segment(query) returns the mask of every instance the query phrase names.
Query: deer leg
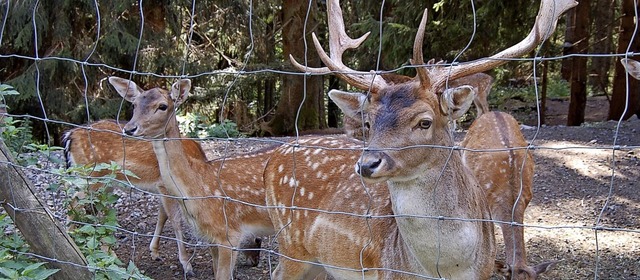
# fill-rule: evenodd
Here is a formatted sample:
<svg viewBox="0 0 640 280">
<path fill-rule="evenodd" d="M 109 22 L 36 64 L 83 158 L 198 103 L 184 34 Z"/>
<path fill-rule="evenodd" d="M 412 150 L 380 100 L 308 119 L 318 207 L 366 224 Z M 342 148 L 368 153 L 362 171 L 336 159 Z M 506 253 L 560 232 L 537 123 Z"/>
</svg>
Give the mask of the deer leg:
<svg viewBox="0 0 640 280">
<path fill-rule="evenodd" d="M 153 237 L 150 243 L 149 247 L 151 254 L 152 259 L 157 260 L 161 259 L 160 258 L 158 249 L 159 249 L 159 238 L 162 232 L 162 230 L 168 218 L 163 206 L 160 206 L 158 212 L 156 226 L 154 232 Z"/>
<path fill-rule="evenodd" d="M 213 272 L 216 277 L 216 280 L 218 275 L 216 274 L 218 269 L 218 265 L 219 253 L 218 246 L 220 245 L 211 245 L 210 249 L 210 253 L 212 257 L 212 266 Z"/>
<path fill-rule="evenodd" d="M 322 279 L 326 279 L 326 274 L 324 270 L 321 266 L 312 264 L 308 262 L 301 262 L 296 259 L 280 258 L 279 262 L 277 266 L 272 273 L 272 279 L 283 280 L 292 280 L 303 279 L 307 280 Z"/>
<path fill-rule="evenodd" d="M 235 267 L 236 259 L 237 259 L 238 251 L 225 247 L 218 247 L 217 269 L 215 275 L 215 279 L 222 280 L 233 279 L 233 271 Z"/>
<path fill-rule="evenodd" d="M 531 268 L 527 266 L 526 251 L 524 240 L 524 226 L 516 225 L 502 223 L 500 225 L 504 239 L 505 247 L 506 262 L 509 266 L 511 271 L 511 279 L 534 279 L 537 277 L 535 272 Z M 526 203 L 519 202 L 512 216 L 512 208 L 503 209 L 501 214 L 497 215 L 498 220 L 505 221 L 512 221 L 518 224 L 522 224 L 524 219 L 524 211 L 526 207 Z"/>
<path fill-rule="evenodd" d="M 193 269 L 190 263 L 190 257 L 187 252 L 184 241 L 183 242 L 184 237 L 181 220 L 182 218 L 181 213 L 180 206 L 177 200 L 165 197 L 161 197 L 162 207 L 164 208 L 165 216 L 168 214 L 175 234 L 178 250 L 178 257 L 184 271 L 188 275 L 194 275 Z"/>
</svg>

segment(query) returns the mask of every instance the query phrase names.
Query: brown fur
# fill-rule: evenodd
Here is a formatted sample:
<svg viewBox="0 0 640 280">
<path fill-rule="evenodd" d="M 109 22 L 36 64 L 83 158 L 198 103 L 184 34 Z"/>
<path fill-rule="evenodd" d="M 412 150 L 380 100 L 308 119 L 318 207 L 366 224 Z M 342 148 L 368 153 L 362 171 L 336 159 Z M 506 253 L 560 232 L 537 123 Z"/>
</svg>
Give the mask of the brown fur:
<svg viewBox="0 0 640 280">
<path fill-rule="evenodd" d="M 269 150 L 247 155 L 228 157 L 207 161 L 203 154 L 189 153 L 183 141 L 179 140 L 180 136 L 174 108 L 185 99 L 190 88 L 190 80 L 181 80 L 173 85 L 171 92 L 162 89 L 140 90 L 137 86 L 133 87 L 127 80 L 112 77 L 108 80 L 125 99 L 136 104 L 132 119 L 125 125 L 124 130 L 127 134 L 152 139 L 153 150 L 159 164 L 160 175 L 168 194 L 180 199 L 184 216 L 192 223 L 201 235 L 214 244 L 211 251 L 216 279 L 231 279 L 241 241 L 249 237 L 272 234 L 273 228 L 266 209 L 253 205 L 264 205 L 264 193 L 262 174 L 270 154 Z"/>
<path fill-rule="evenodd" d="M 461 144 L 466 149 L 463 153 L 463 159 L 473 172 L 480 185 L 485 191 L 493 218 L 501 228 L 505 243 L 506 262 L 512 279 L 536 279 L 538 274 L 547 270 L 547 265 L 531 267 L 527 265 L 523 223 L 525 210 L 533 195 L 532 193 L 533 177 L 535 165 L 531 152 L 525 149 L 529 145 L 520 131 L 519 123 L 510 114 L 499 112 L 490 112 L 481 116 L 474 121 Z M 511 221 L 517 225 L 510 225 Z M 493 150 L 483 152 L 481 150 Z"/>
</svg>

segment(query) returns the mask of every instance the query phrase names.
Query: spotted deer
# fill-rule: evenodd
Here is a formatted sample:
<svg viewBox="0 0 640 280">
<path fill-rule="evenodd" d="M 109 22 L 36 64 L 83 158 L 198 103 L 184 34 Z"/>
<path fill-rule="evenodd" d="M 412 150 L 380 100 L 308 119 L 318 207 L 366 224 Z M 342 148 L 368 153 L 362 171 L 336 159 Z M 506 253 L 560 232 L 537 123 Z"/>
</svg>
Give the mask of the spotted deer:
<svg viewBox="0 0 640 280">
<path fill-rule="evenodd" d="M 103 120 L 91 124 L 86 127 L 80 127 L 68 130 L 63 135 L 62 141 L 66 160 L 67 168 L 75 165 L 82 166 L 94 167 L 99 163 L 105 163 L 116 162 L 135 175 L 126 177 L 123 173 L 118 172 L 115 179 L 122 181 L 128 181 L 134 186 L 144 191 L 159 194 L 166 194 L 160 175 L 157 162 L 150 143 L 144 141 L 123 137 L 121 133 L 124 124 L 120 124 L 113 120 Z M 178 257 L 185 273 L 192 274 L 193 270 L 183 240 L 183 233 L 181 223 L 181 216 L 178 201 L 164 196 L 160 196 L 161 204 L 159 208 L 154 234 L 149 247 L 153 259 L 160 259 L 159 246 L 160 236 L 167 219 L 171 221 L 178 247 Z M 189 153 L 204 154 L 198 143 L 192 140 L 183 140 L 185 146 Z M 103 170 L 90 172 L 89 177 L 101 177 L 107 175 L 111 171 Z M 89 189 L 93 191 L 97 190 L 101 184 L 94 184 Z M 87 195 L 80 192 L 79 197 Z"/>
<path fill-rule="evenodd" d="M 640 62 L 630 59 L 626 58 L 622 58 L 624 59 L 621 59 L 621 62 L 625 68 L 625 69 L 630 75 L 636 79 L 640 80 Z"/>
<path fill-rule="evenodd" d="M 161 234 L 167 219 L 171 222 L 176 238 L 178 249 L 178 257 L 184 272 L 188 275 L 193 275 L 193 269 L 183 241 L 182 218 L 178 201 L 167 196 L 167 192 L 162 184 L 157 161 L 150 142 L 121 136 L 124 123 L 120 124 L 114 120 L 102 120 L 90 124 L 85 127 L 74 128 L 66 131 L 62 139 L 67 168 L 74 166 L 86 166 L 90 168 L 100 163 L 116 162 L 137 176 L 125 177 L 123 173 L 116 173 L 116 180 L 130 183 L 143 191 L 160 195 L 161 205 L 158 212 L 154 234 L 149 246 L 152 258 L 156 260 L 160 259 L 159 244 Z M 182 139 L 188 153 L 204 154 L 200 146 L 196 141 L 188 139 Z M 259 263 L 259 250 L 243 250 L 248 265 L 255 266 Z M 251 249 L 260 248 L 261 239 L 257 238 L 244 241 L 243 246 Z M 111 171 L 97 170 L 90 173 L 89 177 L 102 177 Z M 94 192 L 101 185 L 95 184 L 90 187 Z M 78 196 L 87 196 L 83 192 Z"/>
<path fill-rule="evenodd" d="M 486 197 L 469 169 L 464 165 L 460 151 L 453 146 L 453 138 L 448 128 L 449 122 L 468 110 L 476 94 L 471 86 L 445 89 L 446 81 L 486 71 L 506 62 L 506 58 L 518 57 L 527 53 L 551 34 L 560 15 L 574 5 L 574 1 L 543 0 L 538 17 L 532 31 L 523 41 L 487 59 L 446 67 L 425 68 L 421 51 L 426 19 L 423 15 L 415 42 L 413 63 L 417 68 L 417 77 L 405 83 L 389 84 L 373 73 L 354 71 L 343 64 L 342 55 L 346 49 L 358 47 L 366 38 L 352 39 L 347 37 L 338 0 L 331 0 L 327 2 L 330 55 L 326 54 L 316 36 L 312 34 L 315 47 L 327 68 L 308 68 L 291 59 L 293 64 L 302 71 L 319 74 L 333 73 L 353 86 L 371 94 L 353 93 L 333 89 L 328 96 L 351 118 L 360 113 L 370 116 L 370 131 L 365 144 L 346 138 L 329 138 L 303 139 L 275 150 L 265 170 L 266 199 L 277 234 L 281 259 L 273 274 L 274 279 L 310 279 L 324 270 L 337 279 L 410 279 L 425 277 L 460 279 L 488 279 L 494 270 L 495 250 L 493 227 Z M 355 161 L 356 175 L 348 171 Z"/>
<path fill-rule="evenodd" d="M 556 261 L 544 262 L 532 267 L 527 265 L 523 223 L 525 210 L 533 196 L 532 190 L 535 165 L 531 152 L 525 148 L 529 145 L 521 132 L 519 124 L 511 115 L 501 112 L 489 112 L 479 117 L 473 122 L 461 144 L 464 149 L 463 160 L 473 173 L 485 192 L 491 212 L 493 218 L 501 229 L 505 244 L 506 268 L 508 279 L 536 279 L 540 273 L 546 272 Z"/>
<path fill-rule="evenodd" d="M 532 267 L 527 265 L 524 237 L 524 228 L 518 225 L 522 225 L 526 208 L 532 197 L 533 174 L 535 165 L 530 151 L 523 151 L 528 145 L 520 130 L 519 124 L 511 115 L 501 112 L 486 112 L 475 119 L 460 146 L 468 149 L 463 151 L 463 160 L 466 166 L 470 168 L 479 184 L 484 190 L 491 211 L 492 217 L 500 227 L 505 241 L 505 254 L 508 258 L 501 268 L 504 275 L 511 279 L 536 279 L 538 274 L 545 272 L 557 262 L 551 261 L 542 263 Z M 363 134 L 367 136 L 369 129 L 367 116 L 358 116 L 366 119 L 355 121 L 345 121 L 345 132 L 350 137 Z M 514 221 L 517 225 L 509 225 Z M 488 152 L 480 152 L 484 150 L 491 150 Z"/>
<path fill-rule="evenodd" d="M 213 266 L 216 279 L 231 279 L 235 265 L 240 244 L 244 239 L 272 234 L 273 228 L 267 210 L 263 208 L 265 199 L 262 177 L 263 170 L 270 155 L 268 150 L 232 157 L 226 157 L 208 161 L 202 153 L 191 152 L 185 142 L 180 140 L 180 134 L 174 110 L 187 98 L 191 85 L 190 79 L 183 79 L 173 84 L 170 91 L 157 88 L 144 91 L 134 83 L 122 78 L 110 77 L 109 81 L 124 99 L 135 104 L 132 118 L 123 128 L 124 133 L 131 136 L 142 137 L 150 140 L 159 168 L 160 177 L 168 195 L 178 200 L 184 216 L 204 238 L 217 246 L 211 247 Z"/>
</svg>

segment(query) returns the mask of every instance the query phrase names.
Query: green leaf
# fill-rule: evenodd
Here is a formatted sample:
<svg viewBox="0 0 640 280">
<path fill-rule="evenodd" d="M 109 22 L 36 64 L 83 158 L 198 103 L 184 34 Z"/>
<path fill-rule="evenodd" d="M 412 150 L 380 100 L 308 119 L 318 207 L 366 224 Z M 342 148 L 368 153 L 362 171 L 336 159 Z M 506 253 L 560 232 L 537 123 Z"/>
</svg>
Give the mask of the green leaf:
<svg viewBox="0 0 640 280">
<path fill-rule="evenodd" d="M 45 264 L 44 262 L 39 262 L 26 266 L 28 267 L 25 267 L 22 273 L 22 275 L 28 275 L 32 272 L 36 270 Z"/>
<path fill-rule="evenodd" d="M 1 274 L 9 278 L 10 279 L 16 279 L 20 276 L 18 272 L 18 271 L 11 269 L 3 267 L 0 267 L 0 274 Z"/>
<path fill-rule="evenodd" d="M 49 278 L 51 276 L 59 271 L 61 269 L 45 269 L 37 272 L 34 276 L 35 279 L 40 279 L 44 280 Z"/>
</svg>

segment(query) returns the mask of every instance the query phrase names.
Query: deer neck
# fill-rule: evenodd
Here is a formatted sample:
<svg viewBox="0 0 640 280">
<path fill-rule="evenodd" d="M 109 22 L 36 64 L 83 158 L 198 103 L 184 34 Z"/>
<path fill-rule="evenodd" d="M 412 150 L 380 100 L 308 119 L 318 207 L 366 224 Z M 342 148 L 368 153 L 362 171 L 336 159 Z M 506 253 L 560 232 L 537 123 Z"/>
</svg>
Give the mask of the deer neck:
<svg viewBox="0 0 640 280">
<path fill-rule="evenodd" d="M 187 186 L 202 186 L 201 182 L 194 182 L 201 177 L 192 175 L 199 170 L 203 170 L 205 165 L 207 165 L 206 159 L 204 155 L 191 153 L 184 148 L 183 143 L 180 139 L 181 136 L 176 121 L 167 124 L 166 131 L 164 135 L 165 139 L 156 139 L 152 141 L 153 148 L 157 159 L 162 180 L 170 195 L 181 197 L 191 197 L 205 195 L 200 189 Z"/>
<path fill-rule="evenodd" d="M 469 174 L 462 163 L 460 155 L 458 151 L 443 150 L 442 160 L 424 169 L 420 176 L 412 180 L 397 182 L 388 181 L 392 205 L 399 231 L 411 255 L 431 274 L 436 271 L 446 278 L 458 278 L 462 275 L 456 275 L 460 264 L 455 260 L 468 259 L 476 259 L 473 256 L 478 254 L 477 250 L 491 250 L 491 244 L 482 244 L 483 234 L 487 230 L 477 223 L 456 221 L 449 218 L 488 219 L 488 206 L 475 207 L 479 203 L 473 199 L 482 200 L 479 187 L 473 188 L 473 180 L 464 174 Z"/>
</svg>

